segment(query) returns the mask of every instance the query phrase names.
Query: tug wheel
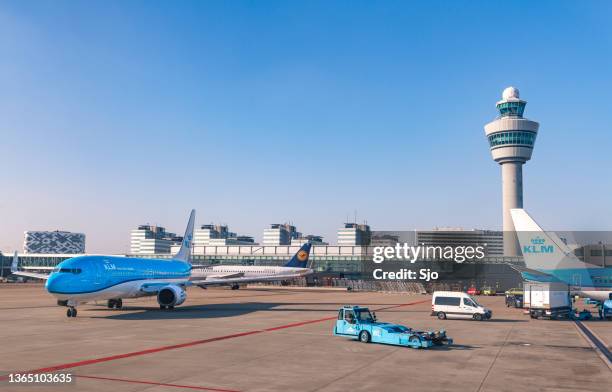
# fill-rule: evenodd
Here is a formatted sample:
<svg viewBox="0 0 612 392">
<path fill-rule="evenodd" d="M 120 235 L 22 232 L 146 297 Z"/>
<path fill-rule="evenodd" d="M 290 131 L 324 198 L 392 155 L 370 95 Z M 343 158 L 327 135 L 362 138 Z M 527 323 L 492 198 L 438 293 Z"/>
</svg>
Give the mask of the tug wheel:
<svg viewBox="0 0 612 392">
<path fill-rule="evenodd" d="M 420 339 L 418 336 L 411 336 L 409 339 L 410 343 L 417 344 L 419 344 L 419 346 L 415 347 L 416 349 L 420 348 Z"/>
<path fill-rule="evenodd" d="M 359 340 L 364 343 L 366 343 L 370 342 L 370 334 L 366 331 L 361 331 L 359 335 Z"/>
</svg>

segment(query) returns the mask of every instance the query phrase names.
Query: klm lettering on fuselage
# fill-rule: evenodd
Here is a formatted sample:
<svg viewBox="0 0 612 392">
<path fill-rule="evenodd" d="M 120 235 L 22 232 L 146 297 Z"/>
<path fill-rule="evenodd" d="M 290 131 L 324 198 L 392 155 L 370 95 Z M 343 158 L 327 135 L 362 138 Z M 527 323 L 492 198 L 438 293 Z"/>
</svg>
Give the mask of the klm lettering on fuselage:
<svg viewBox="0 0 612 392">
<path fill-rule="evenodd" d="M 105 262 L 104 265 L 104 269 L 107 270 L 115 270 L 117 269 L 114 263 Z"/>
<path fill-rule="evenodd" d="M 538 237 L 531 239 L 531 245 L 527 245 L 523 246 L 523 253 L 554 253 L 554 245 L 545 245 L 545 239 Z"/>
</svg>

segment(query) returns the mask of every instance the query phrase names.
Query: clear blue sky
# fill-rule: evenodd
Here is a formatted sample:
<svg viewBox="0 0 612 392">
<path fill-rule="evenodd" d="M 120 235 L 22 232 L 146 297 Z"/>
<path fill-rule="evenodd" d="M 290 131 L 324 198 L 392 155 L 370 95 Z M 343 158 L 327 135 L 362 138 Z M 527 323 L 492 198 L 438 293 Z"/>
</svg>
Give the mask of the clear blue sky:
<svg viewBox="0 0 612 392">
<path fill-rule="evenodd" d="M 291 221 L 303 232 L 321 234 L 334 243 L 336 229 L 357 210 L 359 220 L 367 219 L 374 229 L 387 230 L 451 226 L 501 228 L 500 170 L 490 157 L 482 126 L 496 116 L 495 104 L 505 86 L 515 85 L 528 102 L 525 116 L 542 123 L 532 160 L 525 167 L 525 207 L 543 226 L 553 229 L 612 229 L 612 143 L 610 137 L 612 125 L 612 7 L 608 1 L 417 2 L 397 1 L 191 1 L 4 1 L 0 3 L 0 126 L 1 144 L 0 250 L 20 249 L 24 229 L 61 229 L 86 232 L 89 252 L 126 252 L 131 228 L 142 223 L 158 223 L 181 233 L 190 208 L 198 208 L 198 223 L 228 223 L 233 231 L 258 237 L 269 223 Z"/>
</svg>

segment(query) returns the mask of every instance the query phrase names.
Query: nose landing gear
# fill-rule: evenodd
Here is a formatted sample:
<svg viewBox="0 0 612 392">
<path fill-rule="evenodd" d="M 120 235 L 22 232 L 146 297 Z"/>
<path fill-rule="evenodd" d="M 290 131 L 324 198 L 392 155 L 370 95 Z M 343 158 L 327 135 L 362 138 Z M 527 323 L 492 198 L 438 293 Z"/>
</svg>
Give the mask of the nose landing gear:
<svg viewBox="0 0 612 392">
<path fill-rule="evenodd" d="M 67 317 L 76 317 L 77 315 L 77 309 L 74 307 L 69 307 L 67 310 Z"/>
</svg>

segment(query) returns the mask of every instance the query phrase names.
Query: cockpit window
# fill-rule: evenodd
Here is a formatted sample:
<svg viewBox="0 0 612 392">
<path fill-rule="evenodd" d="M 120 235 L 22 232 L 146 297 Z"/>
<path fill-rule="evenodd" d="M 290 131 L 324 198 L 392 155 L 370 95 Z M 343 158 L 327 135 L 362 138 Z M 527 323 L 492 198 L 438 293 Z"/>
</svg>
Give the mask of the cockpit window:
<svg viewBox="0 0 612 392">
<path fill-rule="evenodd" d="M 60 268 L 58 271 L 57 267 L 54 271 L 55 272 L 64 273 L 68 273 L 79 274 L 83 271 L 79 268 Z"/>
</svg>

